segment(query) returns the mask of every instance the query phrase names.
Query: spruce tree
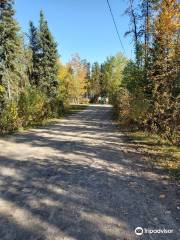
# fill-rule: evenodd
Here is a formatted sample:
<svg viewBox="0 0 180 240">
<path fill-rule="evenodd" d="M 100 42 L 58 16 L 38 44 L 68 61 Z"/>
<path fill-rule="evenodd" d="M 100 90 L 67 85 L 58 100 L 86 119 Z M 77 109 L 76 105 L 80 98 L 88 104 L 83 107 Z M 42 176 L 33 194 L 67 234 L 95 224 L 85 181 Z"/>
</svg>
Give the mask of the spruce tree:
<svg viewBox="0 0 180 240">
<path fill-rule="evenodd" d="M 29 36 L 29 46 L 32 56 L 32 62 L 31 67 L 29 73 L 29 78 L 31 85 L 38 87 L 40 84 L 40 76 L 39 72 L 40 62 L 40 48 L 38 32 L 37 28 L 34 25 L 32 21 L 30 21 L 29 27 L 30 25 Z"/>
<path fill-rule="evenodd" d="M 19 32 L 19 27 L 14 17 L 15 12 L 13 6 L 14 3 L 13 0 L 4 0 L 0 2 L 0 61 L 0 112 L 1 114 L 6 105 L 10 100 L 17 102 L 19 91 L 23 84 L 25 75 L 25 66 L 23 62 L 24 54 L 24 49 L 22 39 Z"/>
<path fill-rule="evenodd" d="M 40 86 L 41 88 L 48 97 L 52 97 L 53 98 L 55 97 L 57 92 L 58 82 L 57 78 L 58 70 L 57 60 L 58 56 L 57 49 L 57 45 L 53 38 L 53 37 L 48 27 L 48 24 L 44 17 L 44 15 L 42 11 L 41 10 L 40 16 L 39 37 L 39 68 Z"/>
</svg>

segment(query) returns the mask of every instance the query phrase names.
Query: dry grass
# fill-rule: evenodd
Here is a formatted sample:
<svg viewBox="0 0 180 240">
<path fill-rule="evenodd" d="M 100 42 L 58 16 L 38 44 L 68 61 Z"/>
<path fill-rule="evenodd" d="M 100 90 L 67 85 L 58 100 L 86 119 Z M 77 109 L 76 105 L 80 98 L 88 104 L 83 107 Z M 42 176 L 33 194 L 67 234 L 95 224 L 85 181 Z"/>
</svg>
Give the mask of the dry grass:
<svg viewBox="0 0 180 240">
<path fill-rule="evenodd" d="M 180 180 L 180 147 L 171 144 L 167 141 L 160 138 L 159 136 L 144 132 L 139 131 L 135 131 L 129 132 L 130 131 L 125 131 L 125 133 L 133 143 L 135 143 L 144 153 L 148 153 L 146 154 L 151 157 L 151 160 L 155 166 L 159 166 L 164 168 L 169 173 L 171 177 L 177 180 Z"/>
</svg>

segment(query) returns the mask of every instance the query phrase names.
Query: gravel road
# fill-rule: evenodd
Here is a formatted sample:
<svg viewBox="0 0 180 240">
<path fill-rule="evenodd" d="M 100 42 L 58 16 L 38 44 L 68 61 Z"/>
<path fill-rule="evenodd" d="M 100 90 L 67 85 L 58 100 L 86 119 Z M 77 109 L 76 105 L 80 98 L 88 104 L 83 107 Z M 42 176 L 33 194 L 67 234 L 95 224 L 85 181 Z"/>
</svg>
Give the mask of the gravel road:
<svg viewBox="0 0 180 240">
<path fill-rule="evenodd" d="M 83 111 L 60 120 L 54 124 L 5 137 L 0 139 L 0 240 L 133 240 L 137 239 L 144 240 L 180 240 L 178 214 L 180 207 L 178 207 L 177 187 L 172 183 L 161 169 L 153 169 L 141 152 L 131 143 L 127 141 L 125 137 L 111 120 L 111 107 L 107 105 L 92 105 Z M 153 230 L 157 229 L 174 231 L 172 233 L 154 233 L 137 236 L 134 231 L 136 227 L 140 227 Z"/>
</svg>

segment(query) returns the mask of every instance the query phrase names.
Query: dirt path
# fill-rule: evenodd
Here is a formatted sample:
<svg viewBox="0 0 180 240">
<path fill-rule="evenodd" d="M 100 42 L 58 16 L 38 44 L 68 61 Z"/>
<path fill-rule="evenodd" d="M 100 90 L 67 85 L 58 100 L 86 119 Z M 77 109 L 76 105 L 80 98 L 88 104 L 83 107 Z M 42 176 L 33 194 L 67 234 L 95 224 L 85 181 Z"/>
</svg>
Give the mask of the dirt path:
<svg viewBox="0 0 180 240">
<path fill-rule="evenodd" d="M 111 122 L 110 117 L 111 108 L 107 106 L 97 106 L 89 107 L 82 112 L 68 117 L 53 125 L 37 129 L 0 139 L 0 240 L 113 240 L 156 239 L 178 240 L 178 221 L 177 214 L 178 210 L 175 206 L 177 200 L 176 189 L 174 185 L 170 183 L 160 170 L 152 171 L 139 152 L 130 144 L 125 142 L 124 137 Z M 133 231 L 137 227 L 156 229 L 174 229 L 174 234 L 144 234 L 138 237 Z"/>
</svg>

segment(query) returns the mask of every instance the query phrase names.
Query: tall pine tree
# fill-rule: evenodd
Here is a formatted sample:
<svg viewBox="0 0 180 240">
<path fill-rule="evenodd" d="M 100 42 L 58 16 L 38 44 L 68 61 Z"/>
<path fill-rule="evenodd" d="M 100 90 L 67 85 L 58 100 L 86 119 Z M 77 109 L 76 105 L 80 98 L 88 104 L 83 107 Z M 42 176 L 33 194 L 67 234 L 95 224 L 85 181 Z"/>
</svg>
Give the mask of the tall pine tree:
<svg viewBox="0 0 180 240">
<path fill-rule="evenodd" d="M 31 68 L 29 70 L 29 78 L 31 85 L 36 85 L 34 86 L 38 87 L 40 83 L 40 75 L 39 73 L 40 61 L 39 57 L 40 53 L 40 48 L 38 32 L 37 28 L 34 25 L 32 21 L 30 21 L 29 40 L 29 46 L 32 56 L 32 61 Z"/>
<path fill-rule="evenodd" d="M 57 77 L 58 71 L 57 58 L 58 60 L 57 46 L 56 42 L 55 42 L 51 33 L 48 27 L 48 24 L 44 17 L 44 15 L 42 11 L 40 13 L 39 40 L 39 60 L 40 60 L 39 64 L 40 84 L 41 89 L 50 97 L 55 97 L 58 84 Z"/>
<path fill-rule="evenodd" d="M 7 100 L 16 99 L 19 91 L 19 87 L 21 86 L 21 82 L 24 69 L 22 61 L 24 52 L 22 41 L 19 31 L 20 30 L 18 25 L 14 18 L 15 12 L 13 8 L 13 0 L 4 0 L 0 2 L 0 60 L 0 94 L 1 108 Z"/>
<path fill-rule="evenodd" d="M 46 21 L 43 13 L 41 10 L 40 15 L 40 19 L 39 28 L 37 29 L 32 22 L 30 22 L 29 39 L 29 48 L 31 49 L 32 53 L 32 68 L 30 71 L 30 79 L 31 85 L 33 85 L 41 89 L 48 97 L 53 98 L 56 96 L 57 89 L 58 85 L 57 77 L 58 73 L 58 67 L 57 60 L 58 58 L 57 45 L 53 38 L 53 37 L 49 29 L 47 21 Z"/>
</svg>

